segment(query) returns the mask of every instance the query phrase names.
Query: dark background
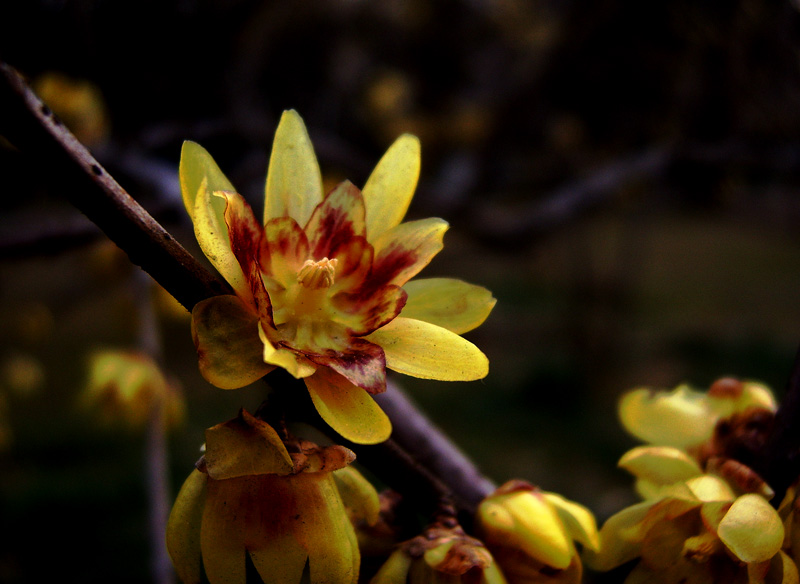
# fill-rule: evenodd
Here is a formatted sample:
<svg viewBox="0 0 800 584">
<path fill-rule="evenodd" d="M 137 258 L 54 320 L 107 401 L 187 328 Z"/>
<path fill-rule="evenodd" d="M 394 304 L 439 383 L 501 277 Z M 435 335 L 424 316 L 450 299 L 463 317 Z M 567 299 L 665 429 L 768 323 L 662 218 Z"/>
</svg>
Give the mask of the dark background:
<svg viewBox="0 0 800 584">
<path fill-rule="evenodd" d="M 94 86 L 106 115 L 97 132 L 82 134 L 102 164 L 194 254 L 198 251 L 176 187 L 180 142 L 190 138 L 203 144 L 258 212 L 272 137 L 282 109 L 297 108 L 308 127 L 325 175 L 331 184 L 346 177 L 361 185 L 392 140 L 402 132 L 416 133 L 422 140 L 423 174 L 410 217 L 442 216 L 451 223 L 444 250 L 423 274 L 459 277 L 491 288 L 499 302 L 489 321 L 468 336 L 490 356 L 491 372 L 484 381 L 467 384 L 398 379 L 429 414 L 497 482 L 521 477 L 585 504 L 602 520 L 633 500 L 629 478 L 614 467 L 619 456 L 635 442 L 620 430 L 615 411 L 619 394 L 635 386 L 671 387 L 685 381 L 702 388 L 721 375 L 760 379 L 782 393 L 800 336 L 800 15 L 796 3 L 786 1 L 529 1 L 517 0 L 341 2 L 50 0 L 17 0 L 0 8 L 0 56 L 35 84 L 54 71 Z M 0 147 L 3 209 L 0 222 L 0 435 L 5 437 L 0 455 L 0 582 L 32 582 L 65 575 L 84 582 L 149 580 L 141 432 L 104 427 L 75 405 L 86 378 L 86 358 L 94 347 L 132 347 L 137 336 L 130 267 L 97 230 L 66 203 L 57 181 L 35 157 L 3 143 Z M 170 434 L 172 485 L 176 490 L 198 456 L 203 429 L 260 403 L 262 387 L 223 393 L 199 378 L 186 315 L 164 310 L 161 322 L 166 369 L 180 381 L 186 397 L 186 423 Z"/>
</svg>

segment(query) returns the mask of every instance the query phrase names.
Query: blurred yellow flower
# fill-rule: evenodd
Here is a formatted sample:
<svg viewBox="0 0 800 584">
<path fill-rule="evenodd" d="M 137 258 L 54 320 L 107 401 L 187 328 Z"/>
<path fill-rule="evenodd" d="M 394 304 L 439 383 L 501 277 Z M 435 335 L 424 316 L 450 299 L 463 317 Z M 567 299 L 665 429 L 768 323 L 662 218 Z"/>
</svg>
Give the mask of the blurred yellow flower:
<svg viewBox="0 0 800 584">
<path fill-rule="evenodd" d="M 237 418 L 206 430 L 206 451 L 201 464 L 187 479 L 178 495 L 170 515 L 167 531 L 167 547 L 178 575 L 185 584 L 201 582 L 203 570 L 210 584 L 246 584 L 246 555 L 263 580 L 283 584 L 299 584 L 306 573 L 311 584 L 356 584 L 359 575 L 360 556 L 355 534 L 334 479 L 335 472 L 346 467 L 354 458 L 353 452 L 341 446 L 320 447 L 307 441 L 295 441 L 290 452 L 272 427 L 242 410 Z"/>
<path fill-rule="evenodd" d="M 441 249 L 447 222 L 433 218 L 401 223 L 417 185 L 420 163 L 419 140 L 403 134 L 386 152 L 361 191 L 346 180 L 324 196 L 320 169 L 303 121 L 295 111 L 284 112 L 276 133 L 267 176 L 263 224 L 257 221 L 252 211 L 201 146 L 186 141 L 181 155 L 180 176 L 185 206 L 192 219 L 201 249 L 237 293 L 204 300 L 193 309 L 193 335 L 204 377 L 219 388 L 230 389 L 250 384 L 278 366 L 304 382 L 320 415 L 335 431 L 357 443 L 376 443 L 387 439 L 392 429 L 389 420 L 369 395 L 385 391 L 386 368 L 421 378 L 458 381 L 476 380 L 488 374 L 488 360 L 482 352 L 459 335 L 481 325 L 496 302 L 486 289 L 453 279 L 439 278 L 409 282 Z"/>
<path fill-rule="evenodd" d="M 596 549 L 599 544 L 597 528 L 593 515 L 584 507 L 553 493 L 543 492 L 524 481 L 513 480 L 506 483 L 480 503 L 476 519 L 476 531 L 492 553 L 508 580 L 516 584 L 538 584 L 542 583 L 565 584 L 577 584 L 581 580 L 582 566 L 574 541 L 590 549 Z"/>
<path fill-rule="evenodd" d="M 90 356 L 88 382 L 81 396 L 82 404 L 86 407 L 98 411 L 105 422 L 113 424 L 123 419 L 131 428 L 142 428 L 154 413 L 156 407 L 160 408 L 161 421 L 168 427 L 174 427 L 182 422 L 184 414 L 184 405 L 183 398 L 178 387 L 167 380 L 153 359 L 142 353 L 132 351 L 112 350 L 102 350 L 94 353 Z"/>
<path fill-rule="evenodd" d="M 647 582 L 666 584 L 724 582 L 798 584 L 798 573 L 794 561 L 783 549 L 787 533 L 782 516 L 768 503 L 774 492 L 748 465 L 736 458 L 748 458 L 758 451 L 776 406 L 771 390 L 760 384 L 724 378 L 715 382 L 706 394 L 681 385 L 670 393 L 637 389 L 625 395 L 620 402 L 620 416 L 627 430 L 650 444 L 629 450 L 618 463 L 636 477 L 636 488 L 645 501 L 622 510 L 607 520 L 600 530 L 600 549 L 584 551 L 584 559 L 590 568 L 606 571 L 638 558 L 638 562 L 626 580 L 628 584 Z"/>
</svg>

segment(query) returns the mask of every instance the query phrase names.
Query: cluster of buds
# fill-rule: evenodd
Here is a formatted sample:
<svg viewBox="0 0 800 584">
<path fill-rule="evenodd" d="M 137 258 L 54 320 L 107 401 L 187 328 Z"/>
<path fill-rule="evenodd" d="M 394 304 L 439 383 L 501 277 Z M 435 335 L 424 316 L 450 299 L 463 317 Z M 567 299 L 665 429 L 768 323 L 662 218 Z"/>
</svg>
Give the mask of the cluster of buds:
<svg viewBox="0 0 800 584">
<path fill-rule="evenodd" d="M 626 582 L 650 582 L 668 584 L 687 582 L 798 583 L 798 571 L 795 563 L 797 510 L 791 492 L 777 510 L 770 502 L 775 493 L 751 467 L 762 448 L 777 408 L 771 391 L 761 384 L 726 378 L 716 381 L 706 394 L 682 385 L 670 392 L 635 389 L 621 398 L 619 413 L 625 429 L 648 444 L 634 448 L 621 457 L 620 466 L 636 476 L 636 488 L 644 500 L 610 517 L 600 531 L 601 544 L 599 552 L 586 551 L 586 563 L 596 570 L 607 570 L 638 559 Z"/>
</svg>

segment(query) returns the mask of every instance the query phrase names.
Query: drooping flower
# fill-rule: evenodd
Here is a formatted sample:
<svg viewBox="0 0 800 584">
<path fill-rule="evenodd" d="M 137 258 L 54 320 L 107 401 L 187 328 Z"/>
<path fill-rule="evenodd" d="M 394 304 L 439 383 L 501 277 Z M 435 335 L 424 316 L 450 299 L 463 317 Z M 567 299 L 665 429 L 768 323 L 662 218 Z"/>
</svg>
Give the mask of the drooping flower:
<svg viewBox="0 0 800 584">
<path fill-rule="evenodd" d="M 219 388 L 232 389 L 249 384 L 278 366 L 304 382 L 320 415 L 336 431 L 354 442 L 373 443 L 385 440 L 391 432 L 389 420 L 369 395 L 385 391 L 385 368 L 421 378 L 468 381 L 486 376 L 489 362 L 479 349 L 459 335 L 482 324 L 495 302 L 488 290 L 454 279 L 438 278 L 408 282 L 440 251 L 447 223 L 437 218 L 401 223 L 419 179 L 419 140 L 403 134 L 386 152 L 361 191 L 346 180 L 324 196 L 319 166 L 303 122 L 294 111 L 286 111 L 278 127 L 268 168 L 263 225 L 206 152 L 196 143 L 185 142 L 179 167 L 183 196 L 201 249 L 237 293 L 202 301 L 193 309 L 193 334 L 203 375 Z"/>
<path fill-rule="evenodd" d="M 584 555 L 587 565 L 597 570 L 605 571 L 639 558 L 625 583 L 651 582 L 667 584 L 717 582 L 745 583 L 768 582 L 797 584 L 798 573 L 793 559 L 783 550 L 786 530 L 782 516 L 768 503 L 775 493 L 748 464 L 757 454 L 763 443 L 775 409 L 775 402 L 769 389 L 759 384 L 724 378 L 714 383 L 707 394 L 681 386 L 671 392 L 656 392 L 640 389 L 627 393 L 620 402 L 620 416 L 627 430 L 651 444 L 630 449 L 620 460 L 619 465 L 636 476 L 636 489 L 645 500 L 619 512 L 607 520 L 600 532 L 600 551 L 587 550 Z"/>
<path fill-rule="evenodd" d="M 586 548 L 596 550 L 599 543 L 595 519 L 586 508 L 553 493 L 543 492 L 525 481 L 513 480 L 504 484 L 479 504 L 476 520 L 477 532 L 495 558 L 508 580 L 516 584 L 576 584 L 581 581 L 582 565 L 575 544 L 575 540 Z"/>
<path fill-rule="evenodd" d="M 346 467 L 354 458 L 353 452 L 341 446 L 319 447 L 307 441 L 296 441 L 290 453 L 273 427 L 241 410 L 239 417 L 206 430 L 206 449 L 202 464 L 188 477 L 180 491 L 171 512 L 167 530 L 167 547 L 178 575 L 185 584 L 201 583 L 203 570 L 210 584 L 244 584 L 246 580 L 246 555 L 265 582 L 299 584 L 306 569 L 311 584 L 356 584 L 359 572 L 360 556 L 355 534 L 334 478 L 335 472 Z"/>
<path fill-rule="evenodd" d="M 369 584 L 427 584 L 435 582 L 446 582 L 452 584 L 506 584 L 506 579 L 489 551 L 481 541 L 467 535 L 458 524 L 446 525 L 437 522 L 420 535 L 399 545 L 382 566 L 371 580 Z"/>
</svg>

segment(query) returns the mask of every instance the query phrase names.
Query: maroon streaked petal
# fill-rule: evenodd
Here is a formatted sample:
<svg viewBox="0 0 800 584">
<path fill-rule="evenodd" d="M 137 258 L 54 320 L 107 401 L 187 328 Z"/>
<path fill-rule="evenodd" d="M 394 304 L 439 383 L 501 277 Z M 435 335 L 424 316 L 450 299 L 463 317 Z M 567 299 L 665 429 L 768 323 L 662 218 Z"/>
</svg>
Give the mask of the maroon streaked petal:
<svg viewBox="0 0 800 584">
<path fill-rule="evenodd" d="M 369 273 L 371 268 L 374 254 L 372 247 L 364 237 L 356 236 L 341 242 L 332 252 L 330 257 L 339 260 L 336 269 L 335 282 L 331 291 L 334 295 L 340 291 L 354 290 L 359 287 Z"/>
<path fill-rule="evenodd" d="M 377 290 L 365 297 L 359 292 L 353 294 L 341 293 L 331 299 L 333 305 L 338 311 L 335 320 L 348 328 L 348 332 L 354 336 L 364 336 L 376 330 L 392 320 L 399 315 L 405 305 L 407 298 L 407 294 L 400 286 L 388 285 Z"/>
<path fill-rule="evenodd" d="M 430 218 L 404 223 L 387 231 L 374 242 L 375 255 L 372 272 L 369 277 L 370 287 L 375 288 L 388 284 L 402 285 L 424 268 L 443 247 L 443 236 L 449 225 L 443 219 Z"/>
<path fill-rule="evenodd" d="M 261 274 L 260 258 L 263 234 L 263 230 L 256 220 L 251 208 L 247 202 L 238 193 L 220 192 L 214 194 L 226 198 L 225 219 L 228 230 L 232 250 L 241 267 L 256 304 L 256 308 L 260 319 L 272 326 L 273 322 L 271 301 L 264 285 Z"/>
<path fill-rule="evenodd" d="M 342 243 L 355 236 L 365 236 L 365 207 L 360 190 L 348 181 L 344 181 L 334 188 L 314 210 L 305 228 L 305 232 L 309 238 L 310 249 L 312 258 L 318 261 L 324 257 L 331 257 L 332 252 Z"/>
<path fill-rule="evenodd" d="M 309 245 L 307 235 L 292 217 L 280 217 L 268 221 L 264 229 L 264 244 L 262 248 L 262 269 L 285 287 L 295 282 L 298 271 L 309 257 Z"/>
<path fill-rule="evenodd" d="M 364 389 L 371 394 L 382 393 L 386 388 L 385 356 L 382 347 L 359 338 L 353 338 L 348 347 L 340 351 L 329 350 L 322 354 L 307 354 L 308 359 L 319 365 L 325 366 L 340 374 L 353 384 Z"/>
</svg>

